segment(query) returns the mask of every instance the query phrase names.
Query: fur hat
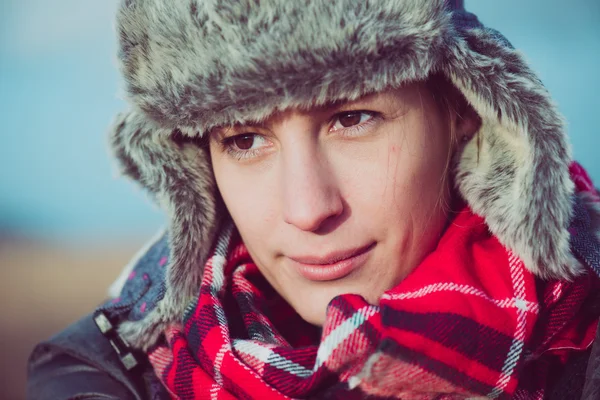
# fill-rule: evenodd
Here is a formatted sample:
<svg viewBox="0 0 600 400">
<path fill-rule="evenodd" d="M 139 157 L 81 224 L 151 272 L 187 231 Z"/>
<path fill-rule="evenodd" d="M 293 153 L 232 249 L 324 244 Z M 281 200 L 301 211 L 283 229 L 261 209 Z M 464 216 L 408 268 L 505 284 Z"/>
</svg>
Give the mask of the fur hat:
<svg viewBox="0 0 600 400">
<path fill-rule="evenodd" d="M 542 277 L 572 277 L 582 268 L 570 252 L 568 227 L 571 217 L 573 187 L 568 171 L 571 155 L 562 119 L 543 85 L 516 50 L 497 32 L 481 25 L 475 16 L 465 11 L 461 1 L 425 0 L 313 0 L 298 1 L 280 0 L 122 0 L 117 20 L 120 43 L 119 60 L 131 109 L 118 117 L 111 134 L 112 147 L 125 175 L 140 183 L 168 213 L 171 255 L 166 277 L 166 292 L 160 304 L 142 320 L 121 325 L 121 333 L 135 346 L 145 348 L 154 342 L 167 324 L 180 318 L 187 303 L 198 294 L 204 264 L 219 227 L 219 219 L 226 214 L 218 195 L 207 149 L 196 140 L 211 128 L 246 121 L 259 121 L 279 110 L 310 107 L 338 100 L 350 100 L 408 82 L 422 80 L 434 73 L 442 74 L 460 90 L 482 121 L 478 134 L 456 156 L 454 179 L 458 190 L 474 212 L 484 216 L 490 230 L 504 245 L 522 259 L 528 269 Z"/>
</svg>

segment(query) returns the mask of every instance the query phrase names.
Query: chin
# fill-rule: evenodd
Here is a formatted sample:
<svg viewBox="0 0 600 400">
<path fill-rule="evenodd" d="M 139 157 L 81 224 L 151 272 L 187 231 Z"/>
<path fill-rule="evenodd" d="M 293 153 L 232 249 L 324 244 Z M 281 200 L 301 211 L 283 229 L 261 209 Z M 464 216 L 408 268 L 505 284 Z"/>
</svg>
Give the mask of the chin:
<svg viewBox="0 0 600 400">
<path fill-rule="evenodd" d="M 339 294 L 326 296 L 325 298 L 320 295 L 316 294 L 319 289 L 313 289 L 308 291 L 308 295 L 296 297 L 293 302 L 288 301 L 288 302 L 300 316 L 305 321 L 313 325 L 322 327 L 325 322 L 327 307 L 333 298 L 337 297 Z M 298 295 L 298 291 L 294 294 Z"/>
<path fill-rule="evenodd" d="M 325 312 L 324 312 L 320 315 L 316 315 L 312 313 L 308 315 L 306 315 L 300 314 L 303 320 L 314 326 L 322 327 L 324 325 L 325 321 Z"/>
<path fill-rule="evenodd" d="M 372 305 L 378 305 L 380 298 L 384 291 L 373 293 L 362 293 L 358 290 L 352 287 L 347 287 L 343 289 L 339 288 L 334 294 L 329 293 L 321 296 L 315 294 L 318 290 L 325 291 L 324 289 L 311 289 L 306 296 L 296 298 L 295 301 L 290 303 L 303 320 L 313 325 L 321 327 L 325 324 L 327 307 L 334 298 L 346 294 L 355 294 L 364 298 L 366 302 Z M 298 291 L 294 294 L 298 295 Z"/>
<path fill-rule="evenodd" d="M 313 325 L 317 326 L 322 327 L 325 322 L 327 306 L 330 302 L 323 302 L 317 305 L 312 305 L 304 303 L 295 305 L 294 308 L 303 320 Z"/>
</svg>

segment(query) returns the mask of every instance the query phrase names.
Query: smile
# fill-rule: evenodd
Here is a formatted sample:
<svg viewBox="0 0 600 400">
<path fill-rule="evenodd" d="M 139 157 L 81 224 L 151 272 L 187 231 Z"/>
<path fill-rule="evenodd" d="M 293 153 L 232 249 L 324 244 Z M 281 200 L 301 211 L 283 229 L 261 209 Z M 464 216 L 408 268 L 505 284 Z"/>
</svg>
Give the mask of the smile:
<svg viewBox="0 0 600 400">
<path fill-rule="evenodd" d="M 371 250 L 375 247 L 375 242 L 366 246 L 353 249 L 335 252 L 323 257 L 306 256 L 300 257 L 289 257 L 300 274 L 305 278 L 312 281 L 330 281 L 340 279 L 346 276 L 363 265 L 371 254 Z"/>
</svg>

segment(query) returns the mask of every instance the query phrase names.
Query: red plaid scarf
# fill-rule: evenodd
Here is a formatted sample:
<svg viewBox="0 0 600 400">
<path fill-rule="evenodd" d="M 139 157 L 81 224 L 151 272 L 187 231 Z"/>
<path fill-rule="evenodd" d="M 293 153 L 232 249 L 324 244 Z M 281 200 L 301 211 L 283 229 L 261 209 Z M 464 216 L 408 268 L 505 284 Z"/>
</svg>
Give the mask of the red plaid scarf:
<svg viewBox="0 0 600 400">
<path fill-rule="evenodd" d="M 540 281 L 526 270 L 522 262 L 491 236 L 482 218 L 465 208 L 451 223 L 435 250 L 400 284 L 384 294 L 378 307 L 368 304 L 362 297 L 350 294 L 337 297 L 330 303 L 322 332 L 302 320 L 265 281 L 232 228 L 224 229 L 212 257 L 207 262 L 198 300 L 186 310 L 183 326 L 174 326 L 166 332 L 166 343 L 150 351 L 149 358 L 157 375 L 174 399 L 362 398 L 451 399 L 484 396 L 498 398 L 541 399 L 548 384 L 559 376 L 570 354 L 590 346 L 594 338 L 598 316 L 589 305 L 597 301 L 597 278 L 591 273 L 572 281 Z M 594 190 L 585 173 L 572 169 L 578 190 Z"/>
</svg>

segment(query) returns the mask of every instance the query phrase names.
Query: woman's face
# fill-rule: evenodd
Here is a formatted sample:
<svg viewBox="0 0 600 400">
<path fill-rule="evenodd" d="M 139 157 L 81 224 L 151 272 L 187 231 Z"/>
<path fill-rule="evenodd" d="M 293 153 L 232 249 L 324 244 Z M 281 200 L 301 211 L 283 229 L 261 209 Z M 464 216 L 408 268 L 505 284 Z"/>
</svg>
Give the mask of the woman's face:
<svg viewBox="0 0 600 400">
<path fill-rule="evenodd" d="M 269 282 L 306 321 L 320 326 L 324 321 L 327 304 L 337 295 L 348 293 L 361 294 L 370 304 L 377 304 L 381 295 L 399 283 L 435 247 L 447 221 L 449 195 L 447 173 L 448 158 L 451 151 L 450 123 L 454 120 L 446 117 L 424 84 L 412 84 L 401 88 L 367 96 L 356 101 L 303 111 L 293 110 L 281 112 L 260 124 L 216 130 L 211 134 L 210 147 L 216 181 L 225 203 L 255 263 Z"/>
</svg>

